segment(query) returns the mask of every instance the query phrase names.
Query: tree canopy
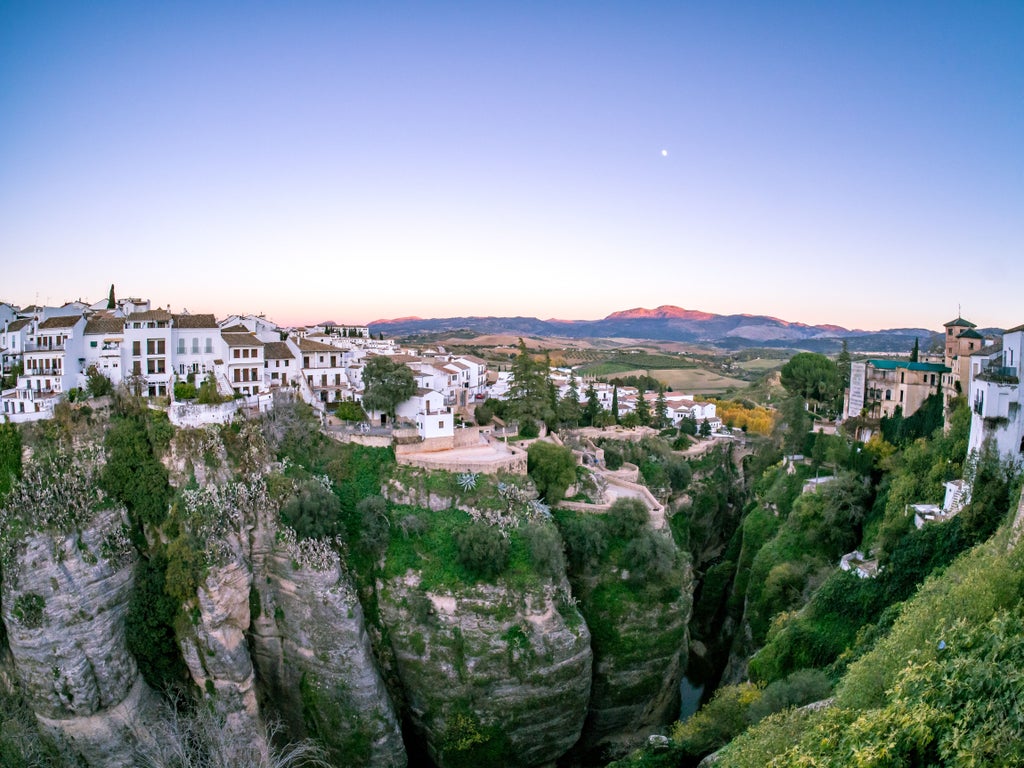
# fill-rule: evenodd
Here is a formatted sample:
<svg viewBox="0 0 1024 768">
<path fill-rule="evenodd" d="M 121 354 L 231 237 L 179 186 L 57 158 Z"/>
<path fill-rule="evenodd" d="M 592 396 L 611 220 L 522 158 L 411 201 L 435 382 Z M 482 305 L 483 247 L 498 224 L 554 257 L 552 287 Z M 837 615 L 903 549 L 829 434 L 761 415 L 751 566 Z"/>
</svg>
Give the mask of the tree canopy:
<svg viewBox="0 0 1024 768">
<path fill-rule="evenodd" d="M 417 390 L 412 371 L 405 365 L 386 356 L 378 355 L 369 358 L 365 365 L 363 373 L 363 381 L 365 388 L 363 404 L 366 409 L 385 412 L 393 422 L 397 405 L 413 396 Z"/>
<path fill-rule="evenodd" d="M 822 404 L 832 404 L 842 395 L 843 385 L 836 364 L 827 357 L 816 353 L 802 352 L 795 355 L 780 371 L 781 383 L 790 393 L 804 399 Z"/>
</svg>

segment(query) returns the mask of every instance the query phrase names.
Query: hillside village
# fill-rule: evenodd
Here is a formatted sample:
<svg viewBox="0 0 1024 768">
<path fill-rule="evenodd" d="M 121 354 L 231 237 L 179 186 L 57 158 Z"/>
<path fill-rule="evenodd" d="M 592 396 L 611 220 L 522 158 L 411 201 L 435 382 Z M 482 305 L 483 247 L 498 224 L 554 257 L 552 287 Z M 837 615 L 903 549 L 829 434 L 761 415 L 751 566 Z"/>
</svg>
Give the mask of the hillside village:
<svg viewBox="0 0 1024 768">
<path fill-rule="evenodd" d="M 399 346 L 393 339 L 373 338 L 367 327 L 324 322 L 315 326 L 284 328 L 261 316 L 176 313 L 136 297 L 88 304 L 76 300 L 59 306 L 18 306 L 0 302 L 0 362 L 3 374 L 15 384 L 0 393 L 0 417 L 15 423 L 50 418 L 58 402 L 88 390 L 90 376 L 103 376 L 114 388 L 123 385 L 135 393 L 167 406 L 173 424 L 195 424 L 223 420 L 239 409 L 267 410 L 275 396 L 297 397 L 311 406 L 329 423 L 329 412 L 344 401 L 362 402 L 365 391 L 363 369 L 369 358 L 382 355 L 407 366 L 413 373 L 417 392 L 394 410 L 400 422 L 415 426 L 422 441 L 451 439 L 457 421 L 471 418 L 472 406 L 489 398 L 506 399 L 512 381 L 511 372 L 489 370 L 487 362 L 476 356 L 451 354 L 442 347 L 418 349 Z M 716 432 L 722 426 L 714 405 L 679 393 L 665 393 L 666 416 L 674 426 L 690 418 Z M 635 411 L 641 393 L 634 387 L 619 387 L 616 396 L 611 385 L 596 381 L 589 384 L 601 408 L 609 412 L 616 401 L 620 418 Z M 184 382 L 198 389 L 205 381 L 226 403 L 218 407 L 196 408 L 194 391 L 175 387 Z M 553 368 L 548 375 L 562 399 L 575 385 L 571 371 Z M 387 427 L 387 414 L 370 410 L 372 424 Z M 581 386 L 576 390 L 581 404 L 591 395 Z M 645 400 L 652 409 L 658 394 L 644 393 Z"/>
</svg>

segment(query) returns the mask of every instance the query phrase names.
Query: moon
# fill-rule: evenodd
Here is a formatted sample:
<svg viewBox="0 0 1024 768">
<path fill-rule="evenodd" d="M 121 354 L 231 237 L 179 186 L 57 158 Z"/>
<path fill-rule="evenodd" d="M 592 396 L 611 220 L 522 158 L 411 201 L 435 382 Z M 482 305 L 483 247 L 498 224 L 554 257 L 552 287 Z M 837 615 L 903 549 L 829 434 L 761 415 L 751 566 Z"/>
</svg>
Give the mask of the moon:
<svg viewBox="0 0 1024 768">
<path fill-rule="evenodd" d="M 661 150 L 661 154 L 663 157 L 667 157 L 669 153 L 667 149 L 663 149 Z"/>
</svg>

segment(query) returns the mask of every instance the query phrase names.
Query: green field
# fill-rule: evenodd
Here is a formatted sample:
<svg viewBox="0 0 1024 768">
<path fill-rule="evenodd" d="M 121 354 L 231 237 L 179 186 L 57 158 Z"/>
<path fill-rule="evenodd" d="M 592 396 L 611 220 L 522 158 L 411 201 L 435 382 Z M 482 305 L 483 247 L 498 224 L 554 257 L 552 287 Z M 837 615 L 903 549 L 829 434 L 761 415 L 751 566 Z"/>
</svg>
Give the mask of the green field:
<svg viewBox="0 0 1024 768">
<path fill-rule="evenodd" d="M 683 369 L 636 369 L 615 374 L 625 377 L 630 375 L 641 376 L 648 374 L 675 390 L 690 394 L 700 394 L 715 395 L 732 389 L 749 387 L 749 383 L 739 379 L 729 377 L 701 368 Z"/>
<path fill-rule="evenodd" d="M 736 363 L 736 366 L 750 372 L 762 372 L 780 368 L 786 363 L 787 360 L 758 358 L 756 359 Z"/>
</svg>

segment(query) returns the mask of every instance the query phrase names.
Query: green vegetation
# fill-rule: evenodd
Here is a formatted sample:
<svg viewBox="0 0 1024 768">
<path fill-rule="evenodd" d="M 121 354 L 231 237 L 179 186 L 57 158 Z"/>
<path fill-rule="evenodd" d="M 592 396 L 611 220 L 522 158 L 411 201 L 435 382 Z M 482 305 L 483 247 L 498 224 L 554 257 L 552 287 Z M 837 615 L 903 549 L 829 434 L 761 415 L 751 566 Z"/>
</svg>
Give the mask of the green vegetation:
<svg viewBox="0 0 1024 768">
<path fill-rule="evenodd" d="M 528 472 L 536 487 L 539 495 L 549 504 L 556 504 L 563 499 L 567 488 L 576 480 L 576 461 L 570 449 L 547 442 L 535 442 L 528 447 Z"/>
<path fill-rule="evenodd" d="M 366 390 L 362 401 L 366 409 L 385 412 L 391 421 L 395 421 L 395 408 L 416 393 L 416 385 L 411 369 L 403 363 L 395 361 L 384 355 L 369 357 L 364 367 L 363 380 Z"/>
<path fill-rule="evenodd" d="M 172 493 L 166 469 L 156 454 L 167 447 L 172 431 L 165 414 L 149 410 L 143 403 L 129 399 L 124 399 L 106 434 L 104 442 L 107 452 L 107 461 L 101 473 L 101 485 L 105 491 L 125 504 L 138 531 L 145 524 L 158 526 L 164 521 Z"/>
<path fill-rule="evenodd" d="M 0 426 L 0 503 L 10 491 L 14 483 L 21 477 L 22 465 L 22 441 L 21 434 L 16 425 L 3 422 Z"/>
</svg>

